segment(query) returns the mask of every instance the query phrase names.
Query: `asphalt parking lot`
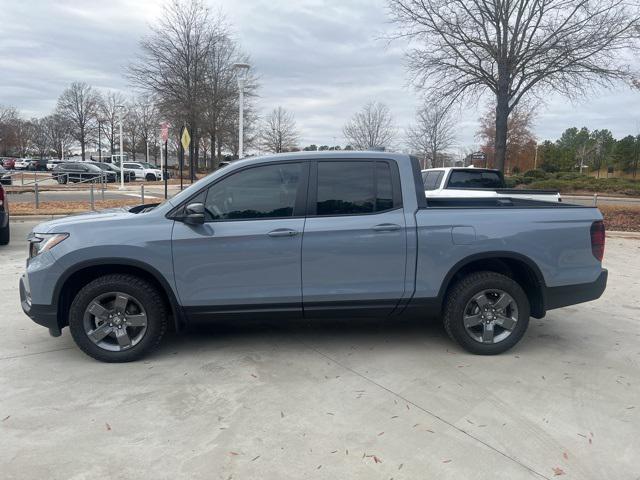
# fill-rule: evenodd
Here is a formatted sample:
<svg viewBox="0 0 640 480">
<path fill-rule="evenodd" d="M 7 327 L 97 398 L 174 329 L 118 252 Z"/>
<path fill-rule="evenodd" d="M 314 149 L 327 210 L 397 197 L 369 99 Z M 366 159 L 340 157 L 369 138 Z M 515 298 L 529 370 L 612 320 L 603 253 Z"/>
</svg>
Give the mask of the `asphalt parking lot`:
<svg viewBox="0 0 640 480">
<path fill-rule="evenodd" d="M 75 347 L 67 330 L 57 339 L 29 320 L 20 310 L 17 286 L 26 255 L 25 236 L 34 223 L 15 222 L 11 246 L 0 248 L 0 301 L 0 476 L 4 479 L 130 479 L 134 478 L 175 479 L 503 479 L 550 478 L 585 479 L 639 479 L 640 471 L 640 238 L 608 237 L 605 262 L 610 271 L 609 287 L 600 300 L 550 312 L 544 320 L 532 320 L 527 336 L 511 352 L 493 358 L 468 355 L 449 340 L 438 322 L 378 322 L 344 319 L 319 323 L 219 324 L 169 336 L 155 354 L 140 363 L 114 365 L 97 363 Z"/>
</svg>

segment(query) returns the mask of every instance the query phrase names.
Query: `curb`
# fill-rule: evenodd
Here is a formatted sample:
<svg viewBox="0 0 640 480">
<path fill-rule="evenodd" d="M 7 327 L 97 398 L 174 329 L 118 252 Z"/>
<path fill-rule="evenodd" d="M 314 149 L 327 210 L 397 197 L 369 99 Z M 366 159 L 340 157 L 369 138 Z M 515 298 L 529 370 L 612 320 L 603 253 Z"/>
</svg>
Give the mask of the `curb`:
<svg viewBox="0 0 640 480">
<path fill-rule="evenodd" d="M 615 238 L 638 239 L 640 239 L 640 232 L 626 231 L 606 231 L 606 236 L 608 237 Z"/>
</svg>

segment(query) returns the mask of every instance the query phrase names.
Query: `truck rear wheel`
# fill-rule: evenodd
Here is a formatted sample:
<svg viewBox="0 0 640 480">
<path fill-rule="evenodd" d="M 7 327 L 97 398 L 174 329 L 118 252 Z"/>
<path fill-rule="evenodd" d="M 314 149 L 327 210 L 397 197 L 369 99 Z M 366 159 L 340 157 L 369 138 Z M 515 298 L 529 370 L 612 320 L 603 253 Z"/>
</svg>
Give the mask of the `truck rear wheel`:
<svg viewBox="0 0 640 480">
<path fill-rule="evenodd" d="M 95 279 L 80 290 L 72 302 L 69 313 L 69 327 L 75 343 L 87 354 L 96 359 L 105 362 L 127 362 L 137 360 L 148 353 L 157 346 L 166 331 L 167 317 L 163 301 L 157 289 L 146 281 L 136 276 L 124 274 L 110 274 Z"/>
<path fill-rule="evenodd" d="M 471 273 L 458 281 L 450 290 L 445 301 L 443 322 L 446 330 L 450 337 L 468 351 L 475 354 L 488 355 L 498 354 L 508 350 L 521 340 L 528 327 L 530 312 L 530 305 L 526 294 L 517 282 L 504 275 L 488 271 Z"/>
</svg>

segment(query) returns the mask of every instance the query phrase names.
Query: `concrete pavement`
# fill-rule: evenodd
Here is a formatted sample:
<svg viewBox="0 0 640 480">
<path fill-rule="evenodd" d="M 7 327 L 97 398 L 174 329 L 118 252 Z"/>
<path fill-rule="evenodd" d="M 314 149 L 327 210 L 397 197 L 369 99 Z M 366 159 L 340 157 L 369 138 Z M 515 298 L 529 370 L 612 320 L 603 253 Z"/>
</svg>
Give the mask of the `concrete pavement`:
<svg viewBox="0 0 640 480">
<path fill-rule="evenodd" d="M 562 478 L 573 479 L 637 479 L 640 447 L 640 300 L 640 240 L 609 238 L 605 256 L 611 284 L 600 300 L 551 312 L 542 320 L 533 320 L 523 341 L 513 351 L 492 358 L 469 355 L 449 341 L 438 322 L 389 322 L 346 319 L 309 324 L 303 321 L 200 326 L 180 335 L 170 335 L 155 354 L 141 362 L 119 365 L 100 364 L 81 353 L 74 345 L 67 330 L 57 339 L 22 315 L 16 285 L 27 253 L 23 238 L 34 223 L 13 223 L 13 244 L 0 249 L 0 317 L 4 334 L 0 336 L 0 470 L 6 479 L 105 479 L 109 478 L 206 479 L 496 479 Z"/>
</svg>

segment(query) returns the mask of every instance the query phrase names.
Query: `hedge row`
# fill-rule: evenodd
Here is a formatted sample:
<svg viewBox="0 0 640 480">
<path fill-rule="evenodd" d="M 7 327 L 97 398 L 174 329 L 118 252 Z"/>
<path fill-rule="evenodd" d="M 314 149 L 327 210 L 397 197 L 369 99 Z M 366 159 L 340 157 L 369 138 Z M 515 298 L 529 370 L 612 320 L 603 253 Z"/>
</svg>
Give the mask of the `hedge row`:
<svg viewBox="0 0 640 480">
<path fill-rule="evenodd" d="M 640 196 L 640 181 L 626 178 L 597 178 L 588 176 L 573 172 L 548 173 L 541 170 L 530 170 L 521 175 L 512 176 L 505 179 L 508 187 L 512 188 L 522 185 L 532 189 L 549 189 L 558 190 L 561 192 L 572 192 L 579 191 L 599 193 L 601 192 L 635 196 Z"/>
</svg>

